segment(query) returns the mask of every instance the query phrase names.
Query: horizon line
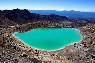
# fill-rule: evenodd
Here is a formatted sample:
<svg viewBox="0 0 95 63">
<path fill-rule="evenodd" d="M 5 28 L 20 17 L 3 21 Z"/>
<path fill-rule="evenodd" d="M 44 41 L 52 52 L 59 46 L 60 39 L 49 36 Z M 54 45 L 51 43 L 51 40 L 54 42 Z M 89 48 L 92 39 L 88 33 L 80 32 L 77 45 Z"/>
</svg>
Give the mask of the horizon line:
<svg viewBox="0 0 95 63">
<path fill-rule="evenodd" d="M 60 10 L 56 9 L 27 9 L 26 7 L 26 10 L 31 10 L 29 11 L 35 10 L 39 10 L 43 11 L 47 10 L 54 11 L 70 11 L 83 12 L 95 12 L 95 11 L 85 11 L 75 10 L 71 9 L 73 10 L 62 10 L 58 9 Z M 13 9 L 0 9 L 1 10 L 12 10 L 17 9 L 24 10 L 24 7 L 23 9 L 19 8 L 15 8 Z"/>
</svg>

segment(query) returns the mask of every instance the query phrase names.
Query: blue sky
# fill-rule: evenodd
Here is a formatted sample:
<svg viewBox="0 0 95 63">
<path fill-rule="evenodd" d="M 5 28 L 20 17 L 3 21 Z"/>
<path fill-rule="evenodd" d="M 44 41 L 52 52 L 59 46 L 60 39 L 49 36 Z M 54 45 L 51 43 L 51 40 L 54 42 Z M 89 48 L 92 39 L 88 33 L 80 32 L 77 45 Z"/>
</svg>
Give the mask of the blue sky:
<svg viewBox="0 0 95 63">
<path fill-rule="evenodd" d="M 18 8 L 23 9 L 38 10 L 73 10 L 82 11 L 86 11 L 95 12 L 95 0 L 0 0 L 0 9 L 13 9 Z"/>
</svg>

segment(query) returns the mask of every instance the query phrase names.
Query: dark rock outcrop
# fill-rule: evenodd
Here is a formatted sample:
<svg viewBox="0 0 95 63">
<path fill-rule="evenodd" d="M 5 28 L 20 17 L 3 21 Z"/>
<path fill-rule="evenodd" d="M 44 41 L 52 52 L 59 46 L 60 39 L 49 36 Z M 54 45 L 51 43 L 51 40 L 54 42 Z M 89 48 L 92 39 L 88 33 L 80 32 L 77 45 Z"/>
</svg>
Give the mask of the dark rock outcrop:
<svg viewBox="0 0 95 63">
<path fill-rule="evenodd" d="M 24 24 L 29 22 L 38 21 L 63 21 L 68 19 L 68 18 L 64 16 L 54 15 L 56 14 L 47 15 L 43 15 L 32 13 L 31 13 L 27 10 L 26 9 L 22 10 L 18 9 L 15 9 L 11 10 L 6 10 L 0 11 L 0 21 L 1 23 L 6 21 L 6 18 L 8 22 L 13 22 L 11 24 L 15 23 L 20 24 Z"/>
</svg>

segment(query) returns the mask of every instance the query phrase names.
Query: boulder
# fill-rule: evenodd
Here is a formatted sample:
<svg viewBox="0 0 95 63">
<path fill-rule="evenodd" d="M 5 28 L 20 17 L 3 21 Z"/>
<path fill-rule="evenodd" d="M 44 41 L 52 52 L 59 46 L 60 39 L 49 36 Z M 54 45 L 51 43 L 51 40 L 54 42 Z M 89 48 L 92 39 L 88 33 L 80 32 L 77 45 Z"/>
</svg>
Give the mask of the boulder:
<svg viewBox="0 0 95 63">
<path fill-rule="evenodd" d="M 3 38 L 4 37 L 0 36 L 0 45 L 4 44 L 3 43 Z"/>
</svg>

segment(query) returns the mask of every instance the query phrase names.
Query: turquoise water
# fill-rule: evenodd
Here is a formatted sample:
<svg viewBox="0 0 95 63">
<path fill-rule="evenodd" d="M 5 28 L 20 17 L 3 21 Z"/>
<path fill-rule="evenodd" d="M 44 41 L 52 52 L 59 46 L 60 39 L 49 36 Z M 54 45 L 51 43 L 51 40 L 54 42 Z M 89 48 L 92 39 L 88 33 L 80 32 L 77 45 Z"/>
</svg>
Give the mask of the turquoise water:
<svg viewBox="0 0 95 63">
<path fill-rule="evenodd" d="M 33 48 L 35 48 L 41 50 L 53 51 L 62 49 L 63 48 L 72 44 L 80 42 L 82 39 L 83 38 L 79 30 L 78 29 L 70 28 L 38 28 L 36 29 L 32 29 L 31 31 L 20 33 L 18 32 L 14 33 L 15 36 L 21 40 L 26 44 L 32 47 Z"/>
</svg>

